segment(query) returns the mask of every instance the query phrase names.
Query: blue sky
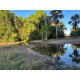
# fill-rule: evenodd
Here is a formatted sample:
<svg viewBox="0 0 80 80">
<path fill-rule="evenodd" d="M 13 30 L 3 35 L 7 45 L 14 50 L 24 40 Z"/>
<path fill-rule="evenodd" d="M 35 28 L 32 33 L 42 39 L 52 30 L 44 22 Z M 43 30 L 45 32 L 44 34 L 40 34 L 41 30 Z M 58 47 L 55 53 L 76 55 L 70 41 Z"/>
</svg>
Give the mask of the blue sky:
<svg viewBox="0 0 80 80">
<path fill-rule="evenodd" d="M 64 22 L 66 27 L 67 27 L 67 30 L 65 30 L 65 33 L 68 34 L 70 33 L 70 30 L 72 26 L 68 24 L 68 21 L 70 21 L 70 17 L 75 14 L 76 14 L 76 13 L 80 15 L 80 10 L 63 10 L 64 18 L 60 20 Z M 30 16 L 30 15 L 35 13 L 37 11 L 35 10 L 12 10 L 12 12 L 16 13 L 17 16 L 21 16 L 25 18 L 26 17 Z M 45 11 L 49 16 L 50 11 L 51 10 L 45 10 Z"/>
</svg>

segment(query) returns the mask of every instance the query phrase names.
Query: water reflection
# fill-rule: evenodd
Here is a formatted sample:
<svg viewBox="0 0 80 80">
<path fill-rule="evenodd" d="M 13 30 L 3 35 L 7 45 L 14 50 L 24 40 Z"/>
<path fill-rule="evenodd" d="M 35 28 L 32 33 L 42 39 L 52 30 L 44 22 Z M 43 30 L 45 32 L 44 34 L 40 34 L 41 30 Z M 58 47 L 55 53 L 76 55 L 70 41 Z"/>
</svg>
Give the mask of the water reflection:
<svg viewBox="0 0 80 80">
<path fill-rule="evenodd" d="M 65 45 L 55 45 L 56 49 L 56 52 L 54 56 L 53 57 L 55 62 L 57 62 L 61 60 L 61 57 L 59 57 L 64 55 L 66 50 L 67 50 L 67 46 L 65 49 L 64 46 Z"/>
<path fill-rule="evenodd" d="M 36 46 L 33 48 L 33 50 L 42 54 L 42 55 L 46 55 L 52 58 L 56 63 L 60 61 L 63 62 L 68 65 L 72 65 L 73 66 L 74 65 L 75 67 L 75 65 L 79 67 L 80 67 L 80 44 L 75 45 L 77 44 L 56 44 L 58 45 L 52 44 L 38 43 L 33 44 Z M 73 63 L 74 63 L 74 64 L 73 65 Z"/>
<path fill-rule="evenodd" d="M 36 43 L 36 45 L 35 43 L 36 47 L 32 49 L 42 54 L 47 55 L 51 57 L 56 61 L 60 60 L 60 56 L 63 56 L 64 55 L 66 50 L 67 50 L 67 47 L 64 47 L 64 44 L 60 45 L 47 44 L 43 43 Z"/>
<path fill-rule="evenodd" d="M 77 63 L 76 64 L 80 63 L 80 56 L 78 46 L 80 45 L 72 45 L 73 51 L 73 53 L 68 56 L 71 57 L 73 62 Z"/>
</svg>

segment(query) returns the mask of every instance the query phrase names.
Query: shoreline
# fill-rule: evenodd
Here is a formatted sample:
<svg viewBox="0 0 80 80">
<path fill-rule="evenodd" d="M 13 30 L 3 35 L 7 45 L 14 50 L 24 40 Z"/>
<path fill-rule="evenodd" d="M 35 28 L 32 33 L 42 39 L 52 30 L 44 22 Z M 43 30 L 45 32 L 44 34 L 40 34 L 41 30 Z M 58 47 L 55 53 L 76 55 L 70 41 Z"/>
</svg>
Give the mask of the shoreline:
<svg viewBox="0 0 80 80">
<path fill-rule="evenodd" d="M 16 45 L 20 45 L 25 44 L 22 42 L 10 42 L 12 43 L 8 42 L 10 43 L 0 43 L 0 46 L 9 46 Z M 25 43 L 26 44 L 24 45 L 28 45 L 28 43 Z"/>
<path fill-rule="evenodd" d="M 2 68 L 1 66 L 0 69 L 9 69 L 9 66 L 11 70 L 12 69 L 20 69 L 25 70 L 23 69 L 28 70 L 40 70 L 38 69 L 43 70 L 69 70 L 76 69 L 80 69 L 80 68 L 69 66 L 71 67 L 65 66 L 66 65 L 62 63 L 64 62 L 57 62 L 57 63 L 52 59 L 54 58 L 51 58 L 45 55 L 40 54 L 40 53 L 33 50 L 31 49 L 36 46 L 30 45 L 20 45 L 16 46 L 4 47 L 0 48 L 0 52 L 1 50 L 0 55 L 2 60 L 1 63 L 4 63 L 4 59 L 7 60 L 5 62 L 5 63 Z M 17 67 L 17 64 L 21 64 L 18 66 L 18 68 Z M 7 61 L 11 61 L 8 63 L 6 62 Z M 16 62 L 17 62 L 16 67 L 15 64 Z M 8 67 L 5 67 L 6 64 Z M 14 60 L 16 59 L 16 61 Z M 13 67 L 14 65 L 14 68 Z"/>
<path fill-rule="evenodd" d="M 80 44 L 80 39 L 79 38 L 77 39 L 69 39 L 64 38 L 60 39 L 52 39 L 44 41 L 40 40 L 30 41 L 32 43 L 38 43 L 42 42 L 48 44 Z"/>
<path fill-rule="evenodd" d="M 47 41 L 44 43 L 55 44 L 80 44 L 80 39 L 71 39 L 67 40 L 49 40 L 47 43 Z"/>
<path fill-rule="evenodd" d="M 62 38 L 60 39 L 52 39 L 44 41 L 40 40 L 28 41 L 31 43 L 40 43 L 41 42 L 49 44 L 80 44 L 80 39 L 79 38 L 73 39 Z M 5 46 L 18 45 L 23 45 L 21 44 L 30 45 L 28 43 L 18 42 L 10 42 L 12 43 L 9 42 L 7 43 L 0 43 L 0 46 Z"/>
</svg>

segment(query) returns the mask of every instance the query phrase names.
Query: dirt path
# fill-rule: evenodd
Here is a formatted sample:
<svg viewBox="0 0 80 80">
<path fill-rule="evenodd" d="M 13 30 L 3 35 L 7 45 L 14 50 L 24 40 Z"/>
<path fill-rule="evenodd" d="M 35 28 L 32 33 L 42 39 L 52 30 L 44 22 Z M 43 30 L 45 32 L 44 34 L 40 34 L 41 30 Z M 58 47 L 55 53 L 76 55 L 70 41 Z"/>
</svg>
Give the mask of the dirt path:
<svg viewBox="0 0 80 80">
<path fill-rule="evenodd" d="M 80 39 L 52 39 L 54 40 L 49 40 L 46 42 L 44 43 L 56 44 L 80 44 Z"/>
<path fill-rule="evenodd" d="M 38 40 L 30 41 L 31 44 L 31 42 L 34 43 L 38 43 L 42 42 L 52 44 L 80 44 L 80 38 L 75 38 L 77 39 L 73 38 L 61 38 L 57 39 L 51 39 L 46 41 Z"/>
</svg>

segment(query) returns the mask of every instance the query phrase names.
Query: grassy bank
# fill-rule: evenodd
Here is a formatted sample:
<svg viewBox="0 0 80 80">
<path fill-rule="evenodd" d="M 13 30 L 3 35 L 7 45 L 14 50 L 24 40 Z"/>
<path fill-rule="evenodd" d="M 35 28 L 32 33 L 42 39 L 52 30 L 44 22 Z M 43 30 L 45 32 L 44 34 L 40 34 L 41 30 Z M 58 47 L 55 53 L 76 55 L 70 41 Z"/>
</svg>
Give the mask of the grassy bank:
<svg viewBox="0 0 80 80">
<path fill-rule="evenodd" d="M 0 70 L 29 70 L 33 69 L 31 70 L 38 69 L 47 69 L 47 64 L 43 64 L 42 62 L 34 63 L 28 62 L 27 64 L 26 57 L 28 57 L 26 53 L 10 53 L 4 54 L 6 53 L 0 53 Z"/>
<path fill-rule="evenodd" d="M 71 70 L 76 69 L 80 69 L 76 67 L 65 67 L 64 68 L 63 63 L 59 62 L 57 63 L 55 62 L 50 58 L 48 56 L 42 55 L 38 53 L 31 50 L 31 47 L 34 47 L 31 45 L 26 45 L 28 46 L 24 45 L 11 45 L 13 46 L 10 45 L 8 46 L 0 46 L 0 70 L 57 70 L 55 69 L 60 70 L 62 70 L 71 69 L 69 70 L 73 69 Z"/>
<path fill-rule="evenodd" d="M 20 42 L 10 42 L 6 43 L 0 43 L 0 46 L 6 46 L 15 45 L 19 45 L 24 44 L 28 45 L 28 43 Z"/>
<path fill-rule="evenodd" d="M 48 57 L 40 55 L 40 54 L 34 52 L 29 48 L 32 46 L 20 45 L 14 45 L 12 46 L 1 46 L 0 49 L 0 70 L 31 70 L 32 68 L 32 70 L 36 69 L 34 70 L 39 69 L 47 69 L 48 68 L 48 64 L 44 62 L 48 59 Z"/>
</svg>

